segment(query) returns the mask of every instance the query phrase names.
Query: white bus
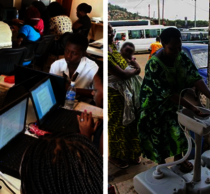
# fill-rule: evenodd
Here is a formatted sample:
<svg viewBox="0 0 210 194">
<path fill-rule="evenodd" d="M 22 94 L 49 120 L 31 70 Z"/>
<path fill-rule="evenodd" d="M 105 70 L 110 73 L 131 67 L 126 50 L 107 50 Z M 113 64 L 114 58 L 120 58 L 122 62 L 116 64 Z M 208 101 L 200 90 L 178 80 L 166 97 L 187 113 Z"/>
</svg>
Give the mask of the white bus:
<svg viewBox="0 0 210 194">
<path fill-rule="evenodd" d="M 192 28 L 188 29 L 191 31 L 208 31 L 209 27 L 194 27 Z"/>
<path fill-rule="evenodd" d="M 152 43 L 156 41 L 156 37 L 159 36 L 164 29 L 170 27 L 175 27 L 173 26 L 153 25 L 148 25 L 146 26 L 127 26 L 117 27 L 113 27 L 113 29 L 115 32 L 114 40 L 117 42 L 118 42 L 119 48 L 120 49 L 122 45 L 126 42 L 132 42 L 135 46 L 136 53 L 137 52 L 143 52 L 148 51 L 149 48 Z"/>
</svg>

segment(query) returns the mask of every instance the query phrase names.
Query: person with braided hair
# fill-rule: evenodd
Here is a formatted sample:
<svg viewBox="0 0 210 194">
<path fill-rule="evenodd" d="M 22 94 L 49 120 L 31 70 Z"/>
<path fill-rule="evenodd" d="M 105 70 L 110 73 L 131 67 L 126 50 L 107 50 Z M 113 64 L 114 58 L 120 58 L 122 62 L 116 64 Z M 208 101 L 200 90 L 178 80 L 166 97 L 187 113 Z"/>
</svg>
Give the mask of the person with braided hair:
<svg viewBox="0 0 210 194">
<path fill-rule="evenodd" d="M 21 193 L 24 194 L 82 194 L 84 193 L 89 194 L 99 194 L 103 193 L 103 162 L 101 154 L 88 138 L 80 134 L 62 133 L 58 133 L 46 137 L 42 137 L 28 148 L 25 153 L 22 160 L 20 171 L 21 181 Z"/>
</svg>

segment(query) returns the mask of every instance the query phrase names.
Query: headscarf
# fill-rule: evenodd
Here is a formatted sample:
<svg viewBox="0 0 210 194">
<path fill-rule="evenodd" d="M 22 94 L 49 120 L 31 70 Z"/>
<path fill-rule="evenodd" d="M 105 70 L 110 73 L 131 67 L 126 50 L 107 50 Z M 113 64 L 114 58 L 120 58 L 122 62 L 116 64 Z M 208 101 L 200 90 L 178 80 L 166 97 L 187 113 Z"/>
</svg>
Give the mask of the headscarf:
<svg viewBox="0 0 210 194">
<path fill-rule="evenodd" d="M 35 26 L 38 24 L 41 17 L 40 18 L 40 13 L 37 8 L 33 7 L 29 7 L 26 11 L 25 16 L 25 23 L 30 25 L 34 27 Z"/>
</svg>

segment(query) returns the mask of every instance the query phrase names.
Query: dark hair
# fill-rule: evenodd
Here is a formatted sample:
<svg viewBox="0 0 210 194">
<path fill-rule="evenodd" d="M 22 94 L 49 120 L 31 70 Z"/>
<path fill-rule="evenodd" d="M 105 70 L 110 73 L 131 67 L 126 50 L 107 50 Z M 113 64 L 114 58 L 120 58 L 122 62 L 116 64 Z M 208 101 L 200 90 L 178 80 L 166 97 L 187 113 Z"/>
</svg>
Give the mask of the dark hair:
<svg viewBox="0 0 210 194">
<path fill-rule="evenodd" d="M 156 41 L 160 42 L 160 37 L 158 35 L 156 38 Z"/>
<path fill-rule="evenodd" d="M 29 193 L 32 194 L 36 194 L 57 193 L 55 194 L 73 193 L 84 194 L 82 193 L 93 194 L 103 193 L 103 160 L 101 154 L 92 142 L 86 137 L 80 134 L 59 133 L 61 134 L 55 134 L 48 137 L 41 138 L 30 146 L 26 151 L 21 164 L 21 187 L 23 194 Z"/>
<path fill-rule="evenodd" d="M 161 42 L 167 44 L 169 43 L 172 38 L 181 38 L 181 34 L 179 30 L 175 28 L 171 27 L 169 28 L 167 28 L 163 30 L 160 36 Z"/>
<path fill-rule="evenodd" d="M 67 41 L 67 43 L 69 43 L 81 46 L 83 51 L 86 51 L 89 44 L 87 37 L 86 37 L 83 35 L 79 33 L 72 33 L 69 37 Z"/>
<path fill-rule="evenodd" d="M 49 10 L 50 17 L 54 17 L 62 15 L 66 15 L 64 10 L 60 3 L 56 2 L 52 2 L 48 7 L 48 12 Z"/>
<path fill-rule="evenodd" d="M 40 13 L 37 8 L 33 7 L 29 7 L 26 11 L 25 16 L 25 20 L 26 24 L 28 24 L 32 26 L 34 26 L 38 24 L 39 20 L 35 20 L 38 18 L 40 19 L 41 18 Z"/>
<path fill-rule="evenodd" d="M 41 19 L 43 20 L 44 24 L 44 32 L 47 33 L 48 33 L 49 29 L 49 23 L 50 17 L 49 12 L 47 8 L 43 2 L 39 1 L 35 1 L 31 4 L 38 9 L 41 15 Z"/>
<path fill-rule="evenodd" d="M 133 43 L 129 42 L 127 42 L 123 44 L 121 49 L 126 48 L 124 47 L 129 46 L 133 48 L 135 52 L 135 47 Z"/>
<path fill-rule="evenodd" d="M 103 66 L 99 66 L 99 68 L 96 74 L 96 77 L 97 75 L 100 79 L 103 86 Z"/>
<path fill-rule="evenodd" d="M 3 21 L 5 12 L 4 7 L 0 2 L 0 21 Z"/>
<path fill-rule="evenodd" d="M 89 5 L 85 3 L 82 3 L 78 5 L 77 9 L 86 13 L 90 13 L 92 10 L 92 6 Z"/>
</svg>

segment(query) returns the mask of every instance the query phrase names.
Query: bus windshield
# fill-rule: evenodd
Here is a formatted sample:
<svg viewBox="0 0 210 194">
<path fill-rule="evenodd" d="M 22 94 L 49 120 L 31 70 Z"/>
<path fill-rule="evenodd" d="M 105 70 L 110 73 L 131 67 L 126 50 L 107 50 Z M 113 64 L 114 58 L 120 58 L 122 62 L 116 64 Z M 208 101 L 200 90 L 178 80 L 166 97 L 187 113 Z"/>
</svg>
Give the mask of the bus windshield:
<svg viewBox="0 0 210 194">
<path fill-rule="evenodd" d="M 208 59 L 208 50 L 206 49 L 193 49 L 191 50 L 190 50 L 193 60 L 195 64 L 198 69 L 201 68 L 205 68 L 207 67 Z"/>
</svg>

